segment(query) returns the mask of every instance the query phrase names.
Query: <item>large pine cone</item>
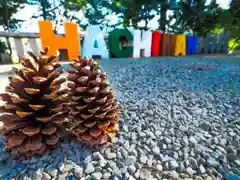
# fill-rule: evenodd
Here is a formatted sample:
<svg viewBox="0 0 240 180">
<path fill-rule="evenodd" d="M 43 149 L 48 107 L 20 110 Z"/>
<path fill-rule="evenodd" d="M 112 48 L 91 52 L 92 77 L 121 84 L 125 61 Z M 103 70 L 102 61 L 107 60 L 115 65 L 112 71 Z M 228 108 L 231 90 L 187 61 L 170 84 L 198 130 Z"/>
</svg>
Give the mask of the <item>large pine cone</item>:
<svg viewBox="0 0 240 180">
<path fill-rule="evenodd" d="M 71 94 L 72 100 L 70 107 L 69 117 L 70 121 L 69 128 L 68 130 L 73 132 L 72 133 L 76 136 L 78 140 L 91 144 L 102 144 L 107 143 L 109 137 L 114 137 L 118 128 L 118 122 L 120 118 L 120 110 L 117 104 L 114 91 L 109 86 L 107 78 L 107 74 L 102 72 L 97 62 L 84 58 L 77 60 L 70 65 L 72 68 L 67 72 L 69 73 L 68 78 L 69 81 L 68 86 L 71 90 Z"/>
<path fill-rule="evenodd" d="M 55 63 L 55 57 L 47 57 L 48 47 L 45 50 L 40 52 L 40 56 L 36 57 L 33 53 L 29 52 L 29 56 L 27 56 L 22 60 L 20 62 L 22 66 L 20 69 L 14 69 L 16 76 L 14 77 L 9 77 L 10 84 L 6 88 L 4 93 L 0 95 L 1 100 L 7 102 L 0 109 L 3 114 L 1 115 L 0 120 L 4 123 L 3 130 L 3 135 L 7 149 L 16 149 L 20 154 L 25 154 L 30 156 L 44 153 L 55 148 L 58 145 L 62 130 L 58 125 L 62 124 L 67 116 L 67 108 L 64 108 L 64 104 L 68 97 L 67 94 L 67 89 L 59 90 L 65 79 L 58 77 L 63 73 L 63 69 L 56 69 L 60 67 L 60 65 Z"/>
</svg>

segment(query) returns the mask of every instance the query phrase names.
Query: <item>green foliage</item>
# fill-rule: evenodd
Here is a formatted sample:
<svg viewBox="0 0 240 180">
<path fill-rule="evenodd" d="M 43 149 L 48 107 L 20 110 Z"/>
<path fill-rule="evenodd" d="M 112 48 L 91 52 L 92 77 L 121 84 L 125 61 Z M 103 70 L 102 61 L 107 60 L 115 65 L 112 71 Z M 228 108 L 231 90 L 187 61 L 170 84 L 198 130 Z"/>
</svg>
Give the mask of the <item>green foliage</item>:
<svg viewBox="0 0 240 180">
<path fill-rule="evenodd" d="M 85 17 L 87 20 L 88 21 L 84 23 L 80 23 L 80 27 L 81 25 L 84 29 L 89 25 L 101 25 L 99 26 L 103 28 L 103 27 L 108 25 L 108 20 L 105 19 L 105 17 L 111 13 L 111 5 L 108 1 L 104 0 L 96 0 L 92 1 L 87 1 L 87 4 L 85 10 L 84 8 L 84 13 Z"/>
<path fill-rule="evenodd" d="M 235 1 L 236 0 L 232 0 L 231 4 L 229 9 L 224 11 L 219 19 L 220 26 L 226 31 L 230 31 L 231 32 L 231 36 L 232 38 L 237 40 L 238 42 L 240 39 L 240 7 L 240 3 Z"/>
<path fill-rule="evenodd" d="M 231 53 L 235 51 L 240 51 L 240 41 L 235 39 L 231 39 L 229 42 L 229 52 Z"/>
<path fill-rule="evenodd" d="M 174 15 L 170 17 L 171 20 L 174 19 L 176 20 L 174 24 L 171 27 L 173 33 L 188 33 L 194 35 L 202 36 L 206 36 L 207 33 L 216 28 L 216 24 L 218 23 L 218 19 L 221 14 L 223 10 L 217 4 L 212 1 L 209 6 L 203 6 L 203 12 L 199 7 L 201 5 L 196 5 L 195 7 L 191 7 L 186 4 L 187 3 L 181 2 L 180 3 L 180 8 L 177 10 L 175 10 Z"/>
<path fill-rule="evenodd" d="M 86 6 L 87 2 L 84 0 L 65 0 L 66 7 L 65 5 L 65 7 L 70 10 L 80 10 L 84 8 Z"/>
<path fill-rule="evenodd" d="M 237 50 L 240 50 L 240 11 L 240 2 L 235 0 L 232 0 L 230 4 L 230 8 L 226 10 L 224 10 L 218 20 L 218 25 L 221 29 L 223 31 L 230 31 L 231 33 L 231 38 L 232 38 L 229 42 L 229 52 L 233 52 Z"/>
<path fill-rule="evenodd" d="M 68 0 L 67 3 L 67 9 L 72 12 L 70 13 L 65 13 L 65 17 L 78 24 L 84 30 L 90 25 L 98 25 L 102 28 L 105 29 L 110 28 L 114 28 L 118 25 L 123 24 L 121 16 L 116 24 L 110 24 L 110 20 L 108 16 L 114 13 L 118 13 L 118 8 L 116 7 L 114 2 L 107 0 Z M 82 19 L 78 16 L 77 16 L 79 12 L 83 13 L 84 17 Z M 68 15 L 71 14 L 70 16 Z"/>
<path fill-rule="evenodd" d="M 148 28 L 147 26 L 149 21 L 153 19 L 154 17 L 158 16 L 158 30 L 160 30 L 165 33 L 167 29 L 170 25 L 170 21 L 174 18 L 167 20 L 167 10 L 174 10 L 175 12 L 174 19 L 178 18 L 177 23 L 181 23 L 183 22 L 179 22 L 182 18 L 185 19 L 190 16 L 193 18 L 188 20 L 191 21 L 195 18 L 191 16 L 197 16 L 195 15 L 199 13 L 196 10 L 202 11 L 203 5 L 205 1 L 206 0 L 198 1 L 192 1 L 192 8 L 189 7 L 190 4 L 186 4 L 187 8 L 182 5 L 182 1 L 181 0 L 179 5 L 176 0 L 167 1 L 165 0 L 114 0 L 114 1 L 119 9 L 123 9 L 123 11 L 124 27 L 133 26 L 134 28 L 147 30 Z M 146 22 L 145 23 L 145 27 L 140 27 L 139 28 L 138 23 L 142 21 Z M 176 28 L 178 32 L 182 27 L 178 28 L 179 26 L 180 25 L 175 23 L 172 27 Z M 182 13 L 183 16 L 179 18 L 178 15 L 179 15 L 179 11 L 183 11 L 185 13 Z"/>
<path fill-rule="evenodd" d="M 14 31 L 18 28 L 22 21 L 23 20 L 18 19 L 13 17 L 13 15 L 19 11 L 19 9 L 23 8 L 24 6 L 24 0 L 1 0 L 0 3 L 0 27 L 1 25 L 4 29 L 5 30 L 9 30 Z"/>
<path fill-rule="evenodd" d="M 236 39 L 233 35 L 235 34 L 233 34 L 231 39 L 229 42 L 229 47 L 228 49 L 229 53 L 233 53 L 232 52 L 240 50 L 240 41 Z M 218 25 L 218 27 L 212 30 L 211 33 L 218 34 L 219 34 L 225 31 L 225 29 L 218 24 L 217 27 Z"/>
<path fill-rule="evenodd" d="M 33 18 L 45 17 L 47 21 L 48 20 L 53 22 L 54 26 L 54 31 L 57 32 L 59 28 L 64 22 L 68 22 L 77 23 L 80 27 L 83 31 L 84 30 L 90 25 L 100 25 L 102 28 L 109 27 L 109 21 L 106 17 L 112 13 L 115 6 L 113 6 L 111 1 L 105 0 L 60 0 L 58 1 L 46 1 L 46 3 L 39 6 L 39 12 L 41 12 L 37 14 L 32 17 Z M 45 7 L 45 11 L 43 10 L 43 6 Z M 82 16 L 83 13 L 83 18 Z"/>
<path fill-rule="evenodd" d="M 56 33 L 61 25 L 63 25 L 64 20 L 64 14 L 66 13 L 67 9 L 67 7 L 66 9 L 68 3 L 65 2 L 65 0 L 54 1 L 44 0 L 45 1 L 41 1 L 41 2 L 39 5 L 39 11 L 31 17 L 34 19 L 42 19 L 50 21 L 54 24 L 54 32 Z"/>
<path fill-rule="evenodd" d="M 157 15 L 158 15 L 162 14 L 163 20 L 162 22 L 161 20 L 161 26 L 165 26 L 167 22 L 165 21 L 166 19 L 167 18 L 163 15 L 167 13 L 166 12 L 167 8 L 164 0 L 115 0 L 115 6 L 116 6 L 118 10 L 117 12 L 121 14 L 124 22 L 123 25 L 125 27 L 133 26 L 135 29 L 142 29 L 147 30 L 148 28 L 147 26 L 149 21 L 153 19 L 157 13 Z M 138 23 L 142 21 L 146 22 L 144 27 L 140 27 L 139 28 Z M 163 6 L 160 8 L 161 4 Z"/>
</svg>

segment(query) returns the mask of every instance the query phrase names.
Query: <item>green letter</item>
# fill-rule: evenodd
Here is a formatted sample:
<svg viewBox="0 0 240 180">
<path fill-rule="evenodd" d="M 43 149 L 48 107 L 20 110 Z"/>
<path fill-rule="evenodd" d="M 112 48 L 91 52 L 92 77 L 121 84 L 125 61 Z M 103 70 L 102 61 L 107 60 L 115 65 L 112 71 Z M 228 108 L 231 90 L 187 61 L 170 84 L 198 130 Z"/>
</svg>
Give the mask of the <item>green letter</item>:
<svg viewBox="0 0 240 180">
<path fill-rule="evenodd" d="M 124 58 L 129 57 L 133 55 L 133 46 L 128 46 L 129 42 L 133 40 L 133 36 L 130 31 L 129 31 L 126 29 L 114 29 L 110 34 L 108 39 L 109 43 L 109 47 L 110 51 L 112 57 L 120 58 Z"/>
</svg>

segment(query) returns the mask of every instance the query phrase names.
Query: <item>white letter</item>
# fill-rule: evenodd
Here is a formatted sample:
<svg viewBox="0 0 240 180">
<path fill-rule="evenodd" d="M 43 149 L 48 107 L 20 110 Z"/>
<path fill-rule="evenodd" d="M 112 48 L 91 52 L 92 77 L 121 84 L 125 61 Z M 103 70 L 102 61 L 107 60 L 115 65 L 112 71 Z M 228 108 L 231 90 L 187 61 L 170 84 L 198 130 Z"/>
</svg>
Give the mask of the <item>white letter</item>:
<svg viewBox="0 0 240 180">
<path fill-rule="evenodd" d="M 134 35 L 133 46 L 134 50 L 133 55 L 134 58 L 140 57 L 140 51 L 143 50 L 144 50 L 144 57 L 150 57 L 151 55 L 151 50 L 152 36 L 152 32 L 150 31 L 143 31 L 142 34 L 142 38 L 141 35 L 141 31 L 139 30 L 134 30 Z"/>
<path fill-rule="evenodd" d="M 83 57 L 92 58 L 92 56 L 101 56 L 101 58 L 106 59 L 110 58 L 109 57 L 109 55 L 106 44 L 104 40 L 104 36 L 99 26 L 93 25 L 95 26 L 90 26 L 87 28 L 87 32 L 84 38 L 83 49 Z"/>
</svg>

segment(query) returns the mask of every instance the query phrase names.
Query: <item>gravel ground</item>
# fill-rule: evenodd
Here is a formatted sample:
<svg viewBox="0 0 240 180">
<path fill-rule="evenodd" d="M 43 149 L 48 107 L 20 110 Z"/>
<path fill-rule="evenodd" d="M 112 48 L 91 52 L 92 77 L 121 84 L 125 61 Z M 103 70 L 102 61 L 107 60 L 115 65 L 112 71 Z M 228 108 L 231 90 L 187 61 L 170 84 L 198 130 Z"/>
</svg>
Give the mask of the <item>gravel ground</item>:
<svg viewBox="0 0 240 180">
<path fill-rule="evenodd" d="M 101 147 L 91 147 L 84 144 L 76 144 L 66 139 L 59 149 L 42 157 L 35 157 L 30 160 L 26 160 L 4 151 L 0 141 L 0 179 L 48 180 L 53 179 L 61 180 L 66 179 L 91 179 L 95 180 L 106 179 L 127 179 L 131 180 L 138 179 L 148 180 L 163 179 L 214 180 L 223 179 L 225 173 L 230 173 L 240 176 L 240 94 L 229 93 L 229 80 L 233 80 L 234 88 L 240 89 L 240 80 L 232 76 L 240 70 L 240 64 L 228 63 L 222 63 L 221 61 L 209 60 L 194 61 L 168 58 L 167 60 L 144 61 L 140 60 L 132 61 L 107 61 L 102 63 L 103 69 L 109 73 L 111 85 L 117 89 L 117 96 L 122 110 L 120 125 L 120 131 L 116 138 L 112 139 L 110 143 Z M 2 76 L 1 81 L 2 83 L 7 78 Z M 197 64 L 198 69 L 194 68 Z"/>
</svg>

